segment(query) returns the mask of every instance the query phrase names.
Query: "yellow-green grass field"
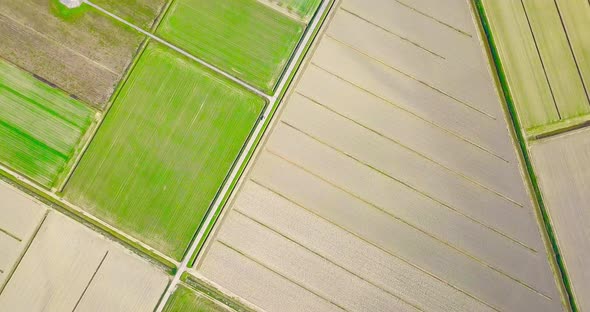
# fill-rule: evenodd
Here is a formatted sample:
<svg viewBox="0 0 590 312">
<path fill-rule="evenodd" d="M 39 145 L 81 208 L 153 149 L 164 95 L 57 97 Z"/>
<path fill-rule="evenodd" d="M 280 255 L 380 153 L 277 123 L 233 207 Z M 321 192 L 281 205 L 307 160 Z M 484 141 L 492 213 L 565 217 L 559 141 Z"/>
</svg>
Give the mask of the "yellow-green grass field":
<svg viewBox="0 0 590 312">
<path fill-rule="evenodd" d="M 160 45 L 150 44 L 140 58 L 74 173 L 64 190 L 65 197 L 97 216 L 133 235 L 160 251 L 176 259 L 181 258 L 256 122 L 266 103 L 264 99 L 251 93 L 240 86 Z"/>
<path fill-rule="evenodd" d="M 177 288 L 164 309 L 165 312 L 183 312 L 187 311 L 198 312 L 228 312 L 232 310 L 223 306 L 215 301 L 193 291 L 188 288 L 181 285 Z"/>
<path fill-rule="evenodd" d="M 67 167 L 79 148 L 81 139 L 94 121 L 95 112 L 85 105 L 72 98 L 60 90 L 54 88 L 38 80 L 28 73 L 0 59 L 0 162 L 11 169 L 31 179 L 48 188 L 56 186 L 60 177 L 66 172 Z"/>
<path fill-rule="evenodd" d="M 256 0 L 227 0 L 221 1 L 199 0 L 176 0 L 171 6 L 156 32 L 165 39 L 194 55 L 214 65 L 269 94 L 272 92 L 304 31 L 304 25 Z"/>
<path fill-rule="evenodd" d="M 584 17 L 590 17 L 590 4 L 586 1 L 524 0 L 520 1 L 504 0 L 477 0 L 478 4 L 485 20 L 492 46 L 497 53 L 497 61 L 506 79 L 506 84 L 519 117 L 520 122 L 528 135 L 538 135 L 574 123 L 590 113 L 590 103 L 588 97 L 588 86 L 584 84 L 589 78 L 588 59 L 590 47 L 580 31 L 584 25 L 590 25 L 590 22 L 584 21 Z"/>
<path fill-rule="evenodd" d="M 289 11 L 292 12 L 298 16 L 304 21 L 309 21 L 314 14 L 318 8 L 322 0 L 266 0 L 272 3 L 275 3 L 280 6 L 285 8 Z"/>
</svg>

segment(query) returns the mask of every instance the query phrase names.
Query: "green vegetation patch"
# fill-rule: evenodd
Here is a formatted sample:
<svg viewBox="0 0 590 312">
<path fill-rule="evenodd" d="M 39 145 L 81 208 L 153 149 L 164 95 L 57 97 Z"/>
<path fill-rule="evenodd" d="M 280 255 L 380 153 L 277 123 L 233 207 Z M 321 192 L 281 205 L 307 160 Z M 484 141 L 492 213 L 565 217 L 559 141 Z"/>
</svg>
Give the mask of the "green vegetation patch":
<svg viewBox="0 0 590 312">
<path fill-rule="evenodd" d="M 274 3 L 279 6 L 283 7 L 289 11 L 299 16 L 303 21 L 307 22 L 311 19 L 318 8 L 322 0 L 268 0 L 269 2 Z"/>
<path fill-rule="evenodd" d="M 106 221 L 119 227 L 162 252 L 180 260 L 258 118 L 265 105 L 265 100 L 224 78 L 160 45 L 150 44 L 140 58 L 65 189 L 65 197 Z"/>
<path fill-rule="evenodd" d="M 226 0 L 222 1 L 200 0 L 176 0 L 171 6 L 159 27 L 158 34 L 167 40 L 194 55 L 224 70 L 267 93 L 271 93 L 285 68 L 304 30 L 304 25 L 255 0 Z"/>
<path fill-rule="evenodd" d="M 69 162 L 75 155 L 82 137 L 93 122 L 95 114 L 93 110 L 59 90 L 51 87 L 17 68 L 0 59 L 0 162 L 14 170 L 48 188 L 55 186 L 61 174 L 65 172 Z"/>
<path fill-rule="evenodd" d="M 225 312 L 232 311 L 211 299 L 195 292 L 181 285 L 177 288 L 164 309 L 165 312 L 184 312 L 188 311 L 195 312 Z"/>
</svg>

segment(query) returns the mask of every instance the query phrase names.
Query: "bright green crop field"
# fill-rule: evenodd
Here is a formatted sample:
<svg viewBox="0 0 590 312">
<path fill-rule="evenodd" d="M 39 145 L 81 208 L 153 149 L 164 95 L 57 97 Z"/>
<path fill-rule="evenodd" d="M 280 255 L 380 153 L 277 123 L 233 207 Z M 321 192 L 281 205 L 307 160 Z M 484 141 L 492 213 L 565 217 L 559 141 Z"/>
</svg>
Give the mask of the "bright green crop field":
<svg viewBox="0 0 590 312">
<path fill-rule="evenodd" d="M 36 79 L 29 74 L 15 67 L 0 59 L 0 162 L 15 171 L 31 179 L 48 188 L 55 187 L 61 175 L 65 173 L 69 163 L 76 153 L 80 144 L 81 139 L 93 122 L 95 113 L 92 109 L 70 97 L 60 90 L 54 88 Z"/>
<path fill-rule="evenodd" d="M 187 311 L 196 312 L 229 312 L 230 310 L 223 307 L 211 300 L 183 286 L 179 286 L 174 293 L 168 302 L 164 310 L 166 312 L 183 312 Z"/>
<path fill-rule="evenodd" d="M 280 6 L 283 7 L 301 17 L 305 22 L 309 21 L 315 12 L 318 8 L 322 0 L 267 0 L 270 2 L 275 3 Z"/>
<path fill-rule="evenodd" d="M 158 45 L 150 44 L 141 56 L 64 191 L 65 198 L 112 224 L 124 230 L 175 259 L 181 258 L 256 122 L 266 103 L 263 99 L 173 51 Z"/>
<path fill-rule="evenodd" d="M 171 6 L 159 27 L 157 33 L 170 42 L 176 45 L 267 93 L 271 93 L 285 68 L 304 30 L 304 25 L 256 0 L 226 0 L 222 1 L 200 0 L 177 0 Z"/>
</svg>

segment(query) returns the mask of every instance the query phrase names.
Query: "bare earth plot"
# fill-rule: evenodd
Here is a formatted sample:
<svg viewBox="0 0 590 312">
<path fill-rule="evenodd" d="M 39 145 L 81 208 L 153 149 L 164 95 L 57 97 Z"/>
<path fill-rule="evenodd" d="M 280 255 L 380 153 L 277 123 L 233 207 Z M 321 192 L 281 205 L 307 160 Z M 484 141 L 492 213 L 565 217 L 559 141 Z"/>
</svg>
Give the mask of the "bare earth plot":
<svg viewBox="0 0 590 312">
<path fill-rule="evenodd" d="M 158 28 L 157 34 L 174 44 L 267 93 L 271 94 L 290 58 L 304 30 L 304 26 L 300 21 L 296 21 L 256 0 L 232 0 L 220 1 L 198 0 L 176 0 L 172 5 Z"/>
<path fill-rule="evenodd" d="M 12 273 L 29 243 L 33 238 L 42 221 L 45 217 L 47 210 L 39 204 L 26 197 L 17 190 L 3 182 L 0 182 L 0 286 L 0 294 L 9 277 Z"/>
<path fill-rule="evenodd" d="M 561 293 L 522 171 L 520 162 L 499 97 L 494 85 L 468 2 L 453 2 L 468 23 L 449 24 L 443 12 L 421 10 L 419 5 L 412 7 L 412 2 L 344 0 L 335 14 L 293 93 L 224 218 L 199 261 L 194 273 L 215 283 L 263 310 L 276 311 L 564 311 Z"/>
<path fill-rule="evenodd" d="M 588 81 L 590 73 L 588 58 L 590 42 L 578 32 L 588 27 L 588 21 L 583 22 L 584 16 L 590 16 L 590 2 L 581 1 L 525 0 L 521 1 L 499 0 L 480 0 L 480 5 L 487 18 L 487 21 L 502 68 L 506 76 L 506 81 L 521 123 L 528 136 L 536 136 L 583 122 L 589 119 L 590 107 L 588 96 Z"/>
<path fill-rule="evenodd" d="M 0 163 L 48 188 L 55 187 L 71 166 L 70 162 L 78 153 L 84 136 L 88 129 L 94 121 L 95 111 L 61 91 L 38 80 L 28 73 L 9 64 L 0 58 Z"/>
<path fill-rule="evenodd" d="M 590 227 L 590 212 L 588 208 L 590 183 L 590 170 L 588 166 L 590 159 L 590 129 L 585 129 L 568 133 L 558 136 L 530 143 L 531 156 L 546 206 L 548 210 L 572 285 L 574 294 L 581 312 L 590 309 L 590 248 Z"/>
<path fill-rule="evenodd" d="M 158 250 L 177 259 L 181 258 L 232 165 L 255 124 L 265 104 L 265 100 L 222 77 L 162 46 L 150 44 L 141 57 L 65 189 L 65 198 L 147 243 Z"/>
<path fill-rule="evenodd" d="M 153 311 L 168 281 L 167 275 L 141 259 L 83 226 L 55 212 L 50 212 L 10 280 L 0 294 L 0 311 L 12 312 L 63 311 L 113 311 L 130 312 Z"/>
<path fill-rule="evenodd" d="M 144 37 L 137 32 L 123 26 L 109 17 L 84 5 L 80 8 L 68 11 L 55 0 L 3 0 L 0 5 L 0 57 L 5 59 L 30 72 L 95 107 L 102 108 L 111 95 Z"/>
</svg>

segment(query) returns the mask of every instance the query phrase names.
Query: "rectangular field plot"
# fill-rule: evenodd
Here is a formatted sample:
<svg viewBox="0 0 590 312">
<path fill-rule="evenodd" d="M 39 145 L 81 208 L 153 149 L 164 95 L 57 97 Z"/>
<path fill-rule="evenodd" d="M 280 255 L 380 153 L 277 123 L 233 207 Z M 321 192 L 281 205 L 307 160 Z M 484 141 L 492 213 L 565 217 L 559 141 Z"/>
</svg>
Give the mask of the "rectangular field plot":
<svg viewBox="0 0 590 312">
<path fill-rule="evenodd" d="M 94 120 L 94 111 L 61 91 L 49 86 L 17 68 L 4 62 L 0 58 L 0 163 L 48 188 L 55 186 L 59 179 L 60 175 L 66 171 L 69 162 L 77 152 L 81 139 Z"/>
<path fill-rule="evenodd" d="M 265 100 L 169 50 L 157 45 L 149 45 L 133 71 L 71 179 L 65 190 L 66 198 L 80 205 L 92 213 L 136 236 L 153 247 L 177 259 L 181 258 L 184 252 L 264 107 Z"/>
<path fill-rule="evenodd" d="M 141 312 L 153 311 L 168 282 L 167 275 L 140 258 L 71 219 L 52 211 L 47 216 L 32 243 L 0 295 L 0 312 L 82 311 Z"/>
<path fill-rule="evenodd" d="M 303 21 L 308 22 L 312 17 L 322 1 L 323 0 L 266 0 L 270 3 L 275 4 L 295 14 L 300 17 Z"/>
<path fill-rule="evenodd" d="M 88 103 L 101 109 L 108 100 L 144 37 L 139 33 L 86 5 L 73 10 L 67 9 L 56 0 L 1 0 L 0 5 L 0 56 Z"/>
<path fill-rule="evenodd" d="M 272 92 L 301 36 L 304 29 L 304 25 L 256 0 L 232 0 L 220 1 L 198 0 L 178 0 L 173 3 L 158 29 L 158 34 L 167 40 L 258 88 L 268 93 Z"/>
<path fill-rule="evenodd" d="M 195 292 L 183 286 L 179 286 L 175 291 L 171 298 L 168 302 L 164 310 L 166 312 L 200 311 L 215 312 L 226 312 L 233 311 L 213 300 Z"/>
</svg>

